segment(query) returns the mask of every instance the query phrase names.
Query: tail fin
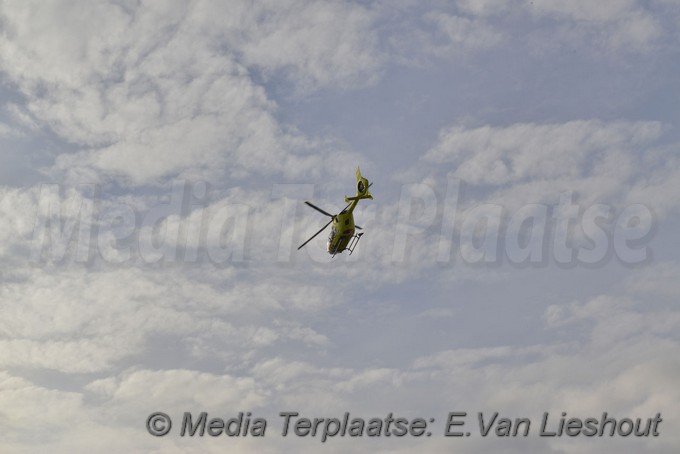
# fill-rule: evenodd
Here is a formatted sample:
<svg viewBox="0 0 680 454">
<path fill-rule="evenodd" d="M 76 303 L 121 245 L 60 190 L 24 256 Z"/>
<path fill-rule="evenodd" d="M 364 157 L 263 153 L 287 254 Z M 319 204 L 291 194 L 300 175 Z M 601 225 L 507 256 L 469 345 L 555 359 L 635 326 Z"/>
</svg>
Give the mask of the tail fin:
<svg viewBox="0 0 680 454">
<path fill-rule="evenodd" d="M 373 199 L 373 198 L 369 191 L 369 188 L 371 184 L 366 178 L 362 177 L 358 166 L 356 171 L 357 183 L 357 194 L 353 197 L 349 197 L 345 196 L 345 202 L 348 203 L 352 201 L 357 201 L 361 199 Z"/>
<path fill-rule="evenodd" d="M 367 198 L 369 199 L 373 199 L 372 195 L 370 194 L 369 189 L 370 184 L 368 180 L 361 175 L 360 169 L 358 166 L 356 171 L 357 185 L 357 193 L 356 198 L 359 199 Z"/>
</svg>

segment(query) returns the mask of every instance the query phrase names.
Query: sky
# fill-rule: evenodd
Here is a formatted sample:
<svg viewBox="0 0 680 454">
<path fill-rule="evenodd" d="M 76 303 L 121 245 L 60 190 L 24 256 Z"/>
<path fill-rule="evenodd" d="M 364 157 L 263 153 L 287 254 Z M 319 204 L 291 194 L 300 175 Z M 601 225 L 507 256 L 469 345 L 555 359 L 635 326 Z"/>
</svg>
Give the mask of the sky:
<svg viewBox="0 0 680 454">
<path fill-rule="evenodd" d="M 680 446 L 680 247 L 680 132 L 680 3 L 674 0 L 552 1 L 548 0 L 364 1 L 54 1 L 0 2 L 0 450 L 4 453 L 133 453 L 424 452 L 675 453 Z M 285 410 L 310 418 L 386 418 L 429 419 L 430 436 L 358 437 L 281 436 Z M 335 213 L 355 191 L 357 165 L 370 182 L 374 200 L 362 200 L 353 214 L 364 233 L 353 254 L 327 255 L 324 234 L 296 250 L 328 220 L 302 203 L 307 200 Z M 537 430 L 546 411 L 556 424 L 563 412 L 569 417 L 662 418 L 657 437 L 540 437 Z M 179 436 L 184 412 L 227 420 L 245 411 L 268 421 L 265 437 Z M 476 415 L 494 414 L 532 420 L 528 437 L 481 436 Z M 470 437 L 444 437 L 448 412 L 466 412 Z M 157 411 L 167 414 L 174 424 L 166 437 L 149 434 L 148 417 Z"/>
</svg>

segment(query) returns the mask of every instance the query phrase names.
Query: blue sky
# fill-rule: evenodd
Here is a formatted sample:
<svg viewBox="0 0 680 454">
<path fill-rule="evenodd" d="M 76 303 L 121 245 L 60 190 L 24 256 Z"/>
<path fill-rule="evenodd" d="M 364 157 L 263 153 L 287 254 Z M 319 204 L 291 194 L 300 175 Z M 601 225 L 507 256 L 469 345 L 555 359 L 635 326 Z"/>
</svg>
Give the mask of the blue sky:
<svg viewBox="0 0 680 454">
<path fill-rule="evenodd" d="M 678 240 L 680 179 L 678 92 L 680 4 L 671 0 L 553 1 L 398 1 L 354 2 L 297 0 L 233 2 L 0 2 L 0 384 L 0 448 L 9 453 L 40 452 L 365 452 L 451 452 L 677 452 L 680 417 L 680 333 Z M 544 411 L 588 417 L 607 412 L 620 417 L 664 417 L 658 438 L 448 438 L 440 435 L 448 411 L 492 412 L 539 421 Z M 437 419 L 432 437 L 395 439 L 280 439 L 277 412 L 289 409 L 316 416 L 384 417 L 388 413 Z M 179 418 L 183 411 L 206 412 L 226 418 L 246 410 L 271 419 L 266 439 L 150 437 L 143 424 L 153 410 Z M 355 214 L 365 233 L 354 255 L 327 256 L 323 235 L 298 252 L 295 248 L 327 221 L 301 203 L 310 199 L 328 211 L 339 210 L 354 187 L 356 165 L 372 183 L 373 201 L 361 202 Z"/>
</svg>

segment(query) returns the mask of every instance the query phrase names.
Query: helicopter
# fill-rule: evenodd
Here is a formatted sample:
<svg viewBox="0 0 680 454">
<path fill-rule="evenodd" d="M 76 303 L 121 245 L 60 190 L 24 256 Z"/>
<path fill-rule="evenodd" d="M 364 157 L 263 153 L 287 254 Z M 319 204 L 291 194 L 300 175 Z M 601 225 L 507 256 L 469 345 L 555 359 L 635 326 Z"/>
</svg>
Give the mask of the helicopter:
<svg viewBox="0 0 680 454">
<path fill-rule="evenodd" d="M 355 248 L 363 233 L 355 233 L 355 229 L 363 230 L 361 226 L 355 225 L 353 215 L 353 211 L 360 199 L 374 199 L 369 191 L 371 185 L 366 178 L 362 177 L 359 166 L 356 171 L 357 187 L 357 194 L 353 197 L 344 197 L 345 202 L 348 204 L 339 214 L 333 215 L 318 207 L 308 201 L 304 202 L 310 207 L 331 218 L 329 222 L 306 241 L 298 247 L 298 251 L 307 244 L 332 224 L 327 243 L 327 252 L 333 256 L 348 249 L 350 256 Z"/>
</svg>

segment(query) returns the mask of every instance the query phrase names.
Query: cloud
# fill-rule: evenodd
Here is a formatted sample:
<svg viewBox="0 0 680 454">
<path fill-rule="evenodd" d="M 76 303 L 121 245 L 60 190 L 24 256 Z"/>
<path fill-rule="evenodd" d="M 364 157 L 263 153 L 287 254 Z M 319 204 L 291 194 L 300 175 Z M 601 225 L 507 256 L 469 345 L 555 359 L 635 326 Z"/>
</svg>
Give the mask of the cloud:
<svg viewBox="0 0 680 454">
<path fill-rule="evenodd" d="M 661 187 L 669 188 L 674 185 L 674 167 L 663 164 L 674 159 L 672 150 L 674 146 L 663 146 L 665 126 L 657 122 L 639 122 L 587 120 L 578 120 L 562 123 L 551 124 L 519 123 L 501 127 L 487 126 L 476 127 L 454 126 L 442 129 L 438 139 L 421 160 L 423 173 L 440 176 L 433 181 L 440 181 L 444 172 L 471 187 L 485 188 L 484 197 L 480 198 L 473 190 L 466 194 L 466 198 L 485 203 L 500 204 L 511 212 L 528 203 L 557 203 L 558 194 L 568 191 L 577 193 L 579 206 L 586 207 L 598 202 L 619 205 L 635 203 L 645 204 L 661 216 L 671 213 L 677 205 L 669 197 L 659 196 Z"/>
<path fill-rule="evenodd" d="M 313 90 L 329 85 L 351 88 L 374 80 L 381 63 L 372 38 L 370 13 L 358 5 L 334 3 L 277 2 L 258 3 L 255 9 L 247 2 L 224 5 L 214 2 L 158 7 L 146 4 L 130 7 L 112 3 L 75 5 L 70 2 L 43 7 L 27 2 L 4 9 L 2 18 L 9 32 L 3 36 L 1 57 L 6 74 L 26 99 L 29 112 L 81 151 L 58 156 L 51 174 L 61 179 L 118 178 L 133 184 L 152 184 L 172 176 L 218 180 L 279 172 L 289 177 L 304 175 L 323 164 L 314 154 L 312 141 L 280 124 L 276 116 L 276 104 L 270 100 L 261 83 L 254 82 L 253 72 L 261 71 L 268 81 L 284 75 L 299 92 Z"/>
<path fill-rule="evenodd" d="M 605 259 L 591 266 L 557 267 L 550 259 L 529 265 L 509 263 L 496 242 L 489 248 L 501 258 L 488 264 L 456 259 L 439 263 L 441 237 L 460 234 L 450 253 L 475 255 L 474 233 L 482 227 L 462 222 L 474 213 L 492 216 L 497 208 L 506 217 L 486 224 L 507 234 L 509 213 L 533 203 L 554 208 L 563 193 L 572 191 L 580 208 L 603 202 L 617 210 L 634 202 L 649 207 L 664 234 L 674 225 L 679 181 L 670 65 L 668 49 L 676 7 L 658 2 L 540 2 L 461 1 L 427 7 L 415 2 L 267 1 L 19 3 L 1 7 L 0 60 L 3 70 L 0 128 L 2 179 L 21 187 L 0 186 L 0 417 L 2 452 L 144 452 L 169 453 L 238 452 L 351 452 L 364 449 L 369 439 L 281 439 L 278 411 L 297 410 L 310 417 L 384 417 L 389 414 L 438 418 L 432 438 L 369 441 L 376 452 L 616 452 L 675 452 L 680 440 L 670 429 L 680 421 L 677 384 L 680 351 L 676 252 L 663 234 L 652 245 L 665 250 L 630 268 Z M 662 437 L 639 440 L 540 438 L 505 440 L 475 436 L 455 443 L 440 434 L 449 411 L 469 411 L 473 425 L 478 411 L 533 418 L 535 430 L 543 412 L 590 418 L 606 411 L 618 417 L 663 416 Z M 245 410 L 271 418 L 267 439 L 152 438 L 143 427 L 151 411 L 166 411 L 176 418 L 188 409 L 226 418 Z M 356 161 L 375 184 L 375 201 L 359 204 L 355 217 L 366 233 L 354 254 L 331 258 L 323 249 L 324 233 L 299 253 L 295 248 L 328 220 L 301 204 L 308 199 L 333 212 L 344 207 L 337 195 L 349 194 Z M 96 216 L 84 224 L 116 251 L 90 242 L 87 260 L 77 260 L 78 241 L 66 246 L 64 261 L 30 255 L 42 202 L 52 201 L 65 210 L 51 217 L 61 227 L 78 217 L 67 205 L 93 199 Z M 445 198 L 450 178 L 462 180 L 456 221 Z M 132 235 L 115 241 L 120 213 L 131 213 Z M 596 75 L 597 84 L 553 72 L 573 64 L 577 74 Z M 58 184 L 56 193 L 28 184 L 48 179 Z M 172 199 L 176 188 L 187 190 L 176 208 Z M 168 214 L 164 222 L 151 223 L 148 214 Z M 385 135 L 394 135 L 398 146 L 384 146 Z M 24 166 L 36 173 L 29 182 Z"/>
<path fill-rule="evenodd" d="M 0 123 L 0 139 L 3 139 L 11 136 L 16 133 L 5 123 Z"/>
<path fill-rule="evenodd" d="M 89 4 L 55 3 L 43 8 L 29 2 L 3 9 L 3 21 L 8 32 L 1 38 L 4 74 L 25 100 L 28 114 L 57 133 L 65 143 L 51 170 L 52 178 L 73 182 L 119 180 L 133 185 L 156 184 L 171 178 L 203 178 L 215 182 L 258 174 L 298 178 L 325 167 L 330 156 L 343 152 L 304 135 L 282 121 L 275 99 L 299 96 L 330 87 L 343 90 L 364 87 L 378 81 L 388 61 L 408 53 L 415 61 L 427 54 L 445 57 L 461 52 L 470 53 L 497 46 L 510 30 L 491 24 L 488 18 L 502 12 L 497 2 L 461 3 L 459 12 L 437 10 L 421 12 L 422 25 L 414 35 L 406 16 L 398 15 L 397 27 L 378 28 L 388 15 L 384 8 L 370 8 L 354 3 L 289 1 L 283 2 L 232 2 L 228 5 L 207 1 L 162 8 L 148 5 Z M 654 20 L 636 4 L 616 1 L 601 7 L 579 2 L 556 6 L 542 1 L 527 7 L 535 15 L 565 22 L 565 30 L 585 26 L 607 35 L 608 45 L 626 49 L 646 46 L 656 39 Z M 381 48 L 381 39 L 401 41 L 406 47 L 390 55 Z M 418 48 L 406 42 L 415 38 Z"/>
<path fill-rule="evenodd" d="M 428 47 L 430 51 L 440 56 L 449 54 L 463 50 L 467 51 L 472 50 L 483 49 L 492 47 L 499 43 L 502 38 L 501 34 L 492 27 L 481 20 L 464 17 L 438 12 L 430 12 L 425 15 L 425 21 L 434 23 L 438 31 L 444 35 L 446 43 L 438 45 L 434 42 Z"/>
<path fill-rule="evenodd" d="M 243 4 L 239 23 L 234 23 L 235 32 L 228 35 L 236 41 L 235 47 L 243 54 L 245 65 L 255 67 L 267 73 L 282 71 L 290 77 L 299 90 L 307 91 L 326 86 L 350 88 L 374 83 L 385 58 L 377 50 L 378 38 L 372 24 L 376 19 L 374 11 L 357 3 L 288 1 L 284 2 L 269 1 L 255 5 Z M 231 6 L 228 13 L 233 14 Z"/>
<path fill-rule="evenodd" d="M 635 0 L 621 0 L 599 3 L 577 0 L 561 2 L 545 1 L 507 1 L 489 0 L 477 1 L 461 0 L 452 4 L 429 9 L 422 15 L 423 23 L 414 29 L 414 23 L 403 15 L 404 22 L 401 36 L 391 36 L 396 51 L 407 64 L 422 63 L 424 53 L 448 60 L 459 60 L 463 56 L 475 58 L 480 56 L 479 51 L 494 49 L 506 42 L 512 42 L 512 49 L 525 49 L 538 56 L 555 55 L 567 49 L 578 51 L 597 59 L 605 58 L 613 60 L 626 55 L 637 54 L 643 55 L 667 46 L 667 38 L 671 38 L 674 33 L 672 25 L 660 17 L 678 17 L 678 11 L 668 4 L 656 2 L 651 6 Z M 417 5 L 409 3 L 406 8 L 418 12 Z M 409 41 L 416 41 L 420 46 L 409 45 Z M 394 11 L 386 10 L 385 16 Z"/>
<path fill-rule="evenodd" d="M 541 178 L 579 177 L 589 174 L 603 174 L 611 171 L 612 162 L 615 158 L 621 167 L 620 158 L 629 154 L 631 146 L 645 145 L 658 138 L 661 133 L 661 124 L 652 122 L 642 122 L 634 124 L 623 122 L 604 123 L 596 120 L 570 121 L 562 124 L 516 124 L 506 127 L 494 127 L 486 126 L 473 129 L 457 126 L 441 131 L 438 142 L 425 156 L 426 161 L 440 164 L 447 163 L 455 167 L 455 176 L 474 184 L 501 185 Z"/>
<path fill-rule="evenodd" d="M 574 0 L 558 4 L 543 0 L 539 0 L 526 7 L 541 13 L 546 14 L 552 14 L 577 20 L 604 21 L 610 21 L 615 20 L 619 17 L 626 14 L 635 8 L 635 2 L 630 0 L 617 0 L 605 3 L 595 4 L 586 1 Z"/>
<path fill-rule="evenodd" d="M 91 398 L 106 402 L 110 413 L 119 417 L 134 417 L 145 410 L 164 407 L 170 410 L 181 411 L 190 408 L 202 408 L 206 411 L 213 409 L 243 408 L 258 409 L 265 405 L 267 400 L 266 391 L 251 378 L 240 378 L 227 375 L 218 375 L 186 370 L 130 370 L 117 377 L 96 380 L 86 386 L 86 391 L 92 394 Z M 214 395 L 216 389 L 220 389 L 219 396 Z"/>
<path fill-rule="evenodd" d="M 680 283 L 675 278 L 680 271 L 680 267 L 679 263 L 666 261 L 657 263 L 650 267 L 631 277 L 626 284 L 626 289 L 635 293 L 672 301 L 676 300 L 680 293 Z"/>
<path fill-rule="evenodd" d="M 599 49 L 612 50 L 619 52 L 646 52 L 656 45 L 663 34 L 664 30 L 657 16 L 653 14 L 638 2 L 629 0 L 620 0 L 609 2 L 600 2 L 596 3 L 578 0 L 563 2 L 553 2 L 542 0 L 524 3 L 524 8 L 531 15 L 557 21 L 559 31 L 553 35 L 557 41 L 567 44 L 591 42 Z"/>
<path fill-rule="evenodd" d="M 502 0 L 461 0 L 457 2 L 458 7 L 464 11 L 474 16 L 479 16 L 483 17 L 490 16 L 506 12 L 510 8 L 515 6 L 510 2 Z"/>
<path fill-rule="evenodd" d="M 446 8 L 436 8 L 422 11 L 415 5 L 408 5 L 413 11 L 411 15 L 397 14 L 398 19 L 391 21 L 386 35 L 393 61 L 408 66 L 426 67 L 432 64 L 433 59 L 460 61 L 497 46 L 503 38 L 503 31 L 491 24 L 483 14 L 462 14 L 458 11 L 454 12 Z M 391 8 L 382 6 L 383 20 L 395 14 Z"/>
<path fill-rule="evenodd" d="M 420 263 L 442 258 L 448 263 L 451 256 L 447 241 L 452 238 L 452 248 L 468 263 L 501 263 L 507 259 L 516 264 L 514 253 L 522 249 L 528 254 L 522 261 L 543 267 L 553 259 L 558 260 L 558 240 L 559 218 L 573 215 L 574 223 L 566 229 L 567 243 L 580 251 L 566 260 L 571 264 L 586 259 L 593 248 L 596 230 L 603 232 L 602 253 L 595 261 L 600 265 L 615 256 L 626 263 L 640 263 L 620 245 L 614 247 L 616 238 L 621 240 L 627 216 L 635 212 L 641 215 L 640 234 L 649 243 L 659 222 L 672 216 L 679 206 L 670 194 L 675 182 L 674 151 L 677 147 L 666 126 L 658 122 L 578 120 L 552 124 L 516 123 L 505 126 L 488 125 L 475 127 L 459 125 L 442 128 L 436 141 L 414 166 L 396 178 L 401 182 L 420 182 L 402 187 L 402 199 L 416 203 L 409 212 L 400 206 L 394 215 L 409 231 L 407 243 L 416 245 L 406 255 Z M 601 221 L 596 228 L 591 225 L 594 214 Z M 408 194 L 408 187 L 416 187 L 421 194 Z M 575 211 L 570 215 L 566 211 L 570 205 Z M 423 204 L 431 210 L 416 209 Z"/>
<path fill-rule="evenodd" d="M 0 256 L 3 260 L 8 260 L 18 253 L 17 249 L 22 246 L 26 246 L 33 231 L 37 208 L 38 192 L 35 188 L 30 191 L 0 187 L 0 218 L 4 219 L 0 230 Z"/>
<path fill-rule="evenodd" d="M 274 345 L 296 348 L 305 345 L 313 349 L 324 348 L 329 340 L 307 324 L 305 315 L 317 311 L 320 306 L 304 302 L 309 298 L 322 299 L 322 290 L 306 284 L 292 286 L 285 282 L 239 283 L 233 272 L 209 273 L 198 281 L 176 269 L 168 269 L 159 274 L 150 270 L 128 269 L 83 273 L 77 269 L 54 272 L 37 269 L 24 271 L 22 278 L 14 282 L 5 282 L 0 290 L 5 316 L 0 324 L 1 364 L 7 368 L 51 369 L 68 373 L 91 373 L 111 370 L 119 364 L 143 354 L 154 354 L 156 338 L 168 343 L 181 341 L 175 355 L 184 357 L 189 361 L 210 358 L 225 367 L 235 356 L 246 362 L 248 355 L 258 355 Z M 265 312 L 276 316 L 265 321 L 258 315 Z M 166 280 L 169 273 L 174 276 L 172 285 Z"/>
</svg>

